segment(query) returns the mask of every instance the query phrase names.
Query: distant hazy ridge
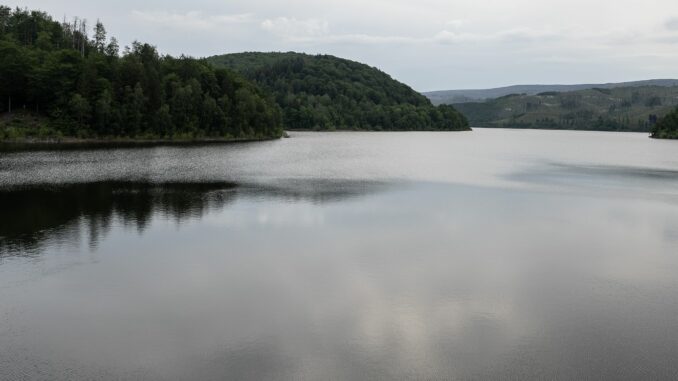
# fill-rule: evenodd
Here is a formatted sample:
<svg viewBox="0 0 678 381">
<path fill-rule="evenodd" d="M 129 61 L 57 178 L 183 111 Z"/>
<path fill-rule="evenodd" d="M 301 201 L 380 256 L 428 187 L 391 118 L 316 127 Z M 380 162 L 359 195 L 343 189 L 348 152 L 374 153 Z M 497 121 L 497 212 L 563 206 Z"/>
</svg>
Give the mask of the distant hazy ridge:
<svg viewBox="0 0 678 381">
<path fill-rule="evenodd" d="M 500 89 L 480 90 L 468 90 L 476 92 L 462 95 L 466 101 L 454 103 L 454 107 L 467 117 L 473 127 L 560 129 L 650 132 L 657 120 L 662 118 L 678 107 L 678 80 L 650 80 L 646 81 L 612 84 L 588 85 L 546 85 L 514 86 Z M 468 97 L 474 95 L 488 98 L 472 102 L 468 102 Z M 456 94 L 462 94 L 465 90 L 459 90 Z"/>
<path fill-rule="evenodd" d="M 678 86 L 678 79 L 653 79 L 644 81 L 598 84 L 553 85 L 519 85 L 488 89 L 473 89 L 451 90 L 428 92 L 422 93 L 427 97 L 435 104 L 452 104 L 481 101 L 489 99 L 493 99 L 513 94 L 519 94 L 534 95 L 545 92 L 566 92 L 591 89 L 596 88 L 608 89 L 624 87 L 659 86 L 665 87 Z"/>
</svg>

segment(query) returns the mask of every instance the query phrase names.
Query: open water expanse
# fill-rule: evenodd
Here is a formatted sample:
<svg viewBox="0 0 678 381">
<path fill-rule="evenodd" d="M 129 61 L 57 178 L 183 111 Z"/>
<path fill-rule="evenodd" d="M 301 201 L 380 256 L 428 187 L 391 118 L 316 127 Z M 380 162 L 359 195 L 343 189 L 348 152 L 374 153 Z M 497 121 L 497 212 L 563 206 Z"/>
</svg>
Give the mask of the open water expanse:
<svg viewBox="0 0 678 381">
<path fill-rule="evenodd" d="M 678 380 L 678 141 L 652 141 L 646 134 L 478 129 L 459 133 L 292 132 L 292 139 L 256 143 L 139 148 L 0 152 L 0 380 L 232 380 L 555 379 Z"/>
</svg>

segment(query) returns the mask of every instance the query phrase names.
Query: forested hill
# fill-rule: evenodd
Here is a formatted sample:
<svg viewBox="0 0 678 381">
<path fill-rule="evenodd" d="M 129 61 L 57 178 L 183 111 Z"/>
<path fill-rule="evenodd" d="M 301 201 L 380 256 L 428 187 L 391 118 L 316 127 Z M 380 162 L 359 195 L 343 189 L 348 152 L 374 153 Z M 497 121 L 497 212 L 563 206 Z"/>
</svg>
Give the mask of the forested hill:
<svg viewBox="0 0 678 381">
<path fill-rule="evenodd" d="M 535 95 L 515 94 L 483 102 L 456 104 L 457 109 L 464 113 L 474 127 L 530 128 L 649 132 L 657 118 L 660 119 L 673 110 L 678 104 L 678 87 L 647 86 L 606 89 L 593 89 L 570 92 L 546 92 Z"/>
<path fill-rule="evenodd" d="M 658 121 L 658 122 L 652 129 L 652 137 L 662 139 L 678 139 L 678 108 L 677 108 L 671 112 Z"/>
<path fill-rule="evenodd" d="M 291 53 L 243 53 L 209 57 L 207 61 L 218 67 L 229 68 L 237 71 L 273 94 L 278 104 L 282 107 L 285 127 L 292 129 L 314 129 L 319 130 L 342 129 L 391 130 L 465 130 L 469 128 L 466 119 L 451 106 L 434 107 L 427 98 L 375 68 L 359 63 L 327 55 L 310 55 Z"/>
<path fill-rule="evenodd" d="M 97 21 L 92 31 L 87 22 L 76 18 L 68 22 L 58 22 L 43 12 L 0 7 L 0 140 L 31 138 L 43 139 L 63 137 L 102 139 L 123 137 L 141 139 L 254 139 L 280 137 L 282 133 L 281 110 L 270 97 L 249 81 L 226 69 L 215 69 L 205 61 L 184 57 L 161 56 L 153 46 L 136 42 L 121 54 L 115 38 L 107 38 L 104 25 Z"/>
</svg>

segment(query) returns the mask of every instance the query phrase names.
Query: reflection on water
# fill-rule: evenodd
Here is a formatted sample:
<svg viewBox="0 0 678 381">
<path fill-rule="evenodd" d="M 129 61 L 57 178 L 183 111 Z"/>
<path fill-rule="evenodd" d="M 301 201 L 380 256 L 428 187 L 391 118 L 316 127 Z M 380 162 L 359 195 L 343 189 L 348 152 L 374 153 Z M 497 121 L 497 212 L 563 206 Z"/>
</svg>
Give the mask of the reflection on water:
<svg viewBox="0 0 678 381">
<path fill-rule="evenodd" d="M 34 256 L 42 251 L 45 242 L 78 242 L 83 235 L 83 229 L 87 234 L 90 248 L 95 249 L 98 242 L 110 229 L 112 223 L 134 227 L 141 235 L 154 216 L 180 223 L 191 218 L 199 220 L 209 211 L 219 211 L 241 194 L 249 197 L 276 198 L 284 202 L 307 200 L 317 203 L 342 200 L 384 188 L 386 184 L 371 182 L 339 181 L 335 180 L 299 181 L 289 180 L 279 182 L 276 187 L 250 186 L 238 186 L 228 183 L 190 183 L 110 182 L 34 186 L 0 189 L 0 208 L 3 212 L 3 217 L 0 221 L 0 258 L 11 256 Z"/>
<path fill-rule="evenodd" d="M 3 217 L 0 221 L 0 257 L 15 254 L 29 255 L 36 254 L 42 247 L 44 241 L 78 241 L 81 235 L 80 227 L 84 225 L 88 233 L 90 247 L 95 248 L 99 239 L 109 231 L 112 222 L 117 221 L 124 225 L 134 225 L 141 234 L 155 213 L 180 221 L 189 218 L 199 218 L 210 208 L 221 208 L 229 201 L 231 194 L 224 190 L 234 186 L 225 183 L 181 184 L 166 184 L 111 182 L 95 183 L 23 188 L 8 190 L 0 190 L 0 208 L 3 212 Z"/>
<path fill-rule="evenodd" d="M 678 379 L 678 204 L 675 200 L 678 149 L 654 157 L 644 136 L 621 134 L 482 131 L 478 134 L 309 134 L 279 143 L 295 147 L 286 157 L 275 144 L 237 146 L 171 150 L 93 152 L 12 154 L 0 159 L 0 171 L 17 171 L 21 163 L 33 163 L 26 172 L 1 180 L 0 265 L 0 379 L 105 380 L 472 379 Z M 59 184 L 55 177 L 31 178 L 47 172 L 47 162 L 74 184 Z M 524 156 L 521 147 L 552 144 L 540 154 Z M 478 139 L 472 150 L 462 151 L 454 139 Z M 124 173 L 150 181 L 111 182 Z M 600 139 L 609 150 L 596 162 Z M 628 163 L 627 152 L 637 152 L 638 164 Z M 460 165 L 470 157 L 485 158 L 476 164 Z M 94 170 L 101 165 L 112 170 L 103 175 Z M 573 154 L 563 140 L 580 149 Z M 121 157 L 121 163 L 109 164 L 111 157 Z M 146 166 L 124 159 L 130 155 Z M 91 175 L 93 182 L 76 183 Z"/>
</svg>

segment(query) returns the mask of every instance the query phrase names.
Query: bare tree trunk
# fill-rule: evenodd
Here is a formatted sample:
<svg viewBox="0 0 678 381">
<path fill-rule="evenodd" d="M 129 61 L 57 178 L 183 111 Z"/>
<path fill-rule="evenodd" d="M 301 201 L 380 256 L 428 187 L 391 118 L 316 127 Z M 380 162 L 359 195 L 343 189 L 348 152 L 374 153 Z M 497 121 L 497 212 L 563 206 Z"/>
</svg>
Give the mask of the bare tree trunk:
<svg viewBox="0 0 678 381">
<path fill-rule="evenodd" d="M 8 112 L 11 113 L 12 111 L 11 95 L 7 98 L 9 99 L 8 102 Z"/>
<path fill-rule="evenodd" d="M 74 18 L 73 27 L 73 31 L 72 48 L 75 49 L 76 49 L 76 39 L 77 35 L 76 31 L 78 30 L 78 18 L 76 17 Z"/>
<path fill-rule="evenodd" d="M 85 55 L 85 49 L 87 41 L 87 20 L 83 19 L 81 23 L 81 54 L 83 58 Z"/>
</svg>

